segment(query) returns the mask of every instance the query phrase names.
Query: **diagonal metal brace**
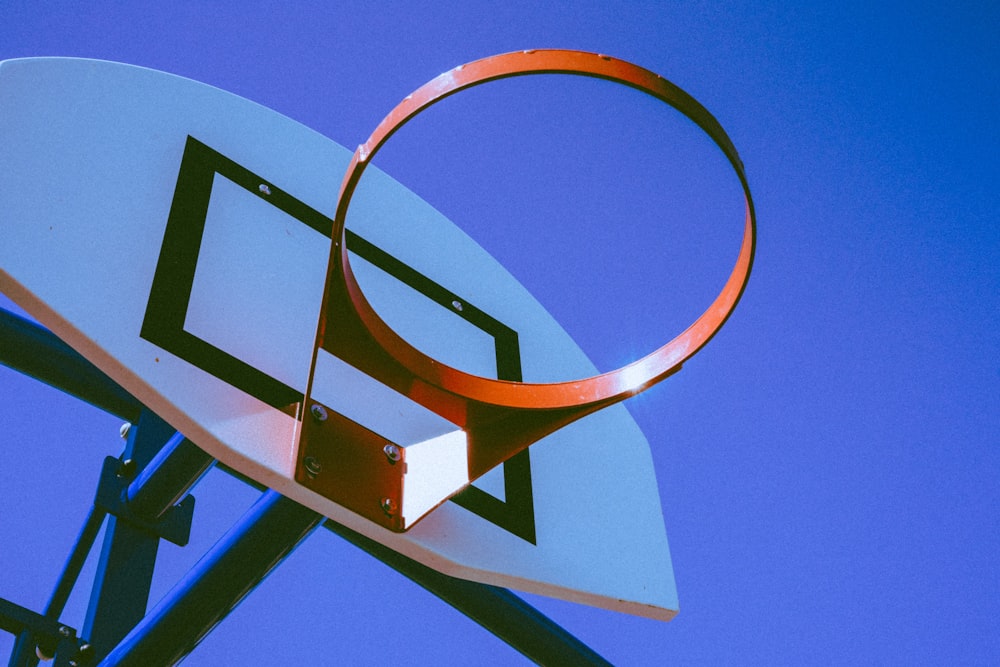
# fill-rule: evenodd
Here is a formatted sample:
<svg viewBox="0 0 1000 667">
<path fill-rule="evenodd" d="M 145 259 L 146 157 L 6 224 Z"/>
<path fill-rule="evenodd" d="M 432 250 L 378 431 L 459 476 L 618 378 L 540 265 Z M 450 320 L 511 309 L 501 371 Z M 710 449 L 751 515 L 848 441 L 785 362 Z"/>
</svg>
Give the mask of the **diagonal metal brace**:
<svg viewBox="0 0 1000 667">
<path fill-rule="evenodd" d="M 130 480 L 125 471 L 125 466 L 119 459 L 110 456 L 105 458 L 94 503 L 98 507 L 121 520 L 126 522 L 157 537 L 167 540 L 179 546 L 186 546 L 189 539 L 195 501 L 194 497 L 189 495 L 182 502 L 170 508 L 158 519 L 149 519 L 134 511 L 127 500 L 127 490 Z"/>
</svg>

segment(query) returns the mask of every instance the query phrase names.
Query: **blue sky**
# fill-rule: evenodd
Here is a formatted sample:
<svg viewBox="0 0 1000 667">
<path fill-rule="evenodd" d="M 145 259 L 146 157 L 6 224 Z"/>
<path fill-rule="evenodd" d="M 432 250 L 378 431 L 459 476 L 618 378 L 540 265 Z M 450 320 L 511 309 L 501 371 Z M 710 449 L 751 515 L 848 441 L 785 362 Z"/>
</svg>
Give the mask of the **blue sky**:
<svg viewBox="0 0 1000 667">
<path fill-rule="evenodd" d="M 48 55 L 85 56 L 138 64 L 203 81 L 271 107 L 350 147 L 362 141 L 400 98 L 446 69 L 486 55 L 527 48 L 575 48 L 611 54 L 659 72 L 695 96 L 722 122 L 743 158 L 757 207 L 760 235 L 753 277 L 744 299 L 723 332 L 680 373 L 627 405 L 653 447 L 681 606 L 679 617 L 667 624 L 531 596 L 528 600 L 617 665 L 740 663 L 989 664 L 998 658 L 1000 491 L 1000 336 L 1000 231 L 997 224 L 998 9 L 985 3 L 943 8 L 934 3 L 729 3 L 571 3 L 540 10 L 534 3 L 393 3 L 317 10 L 308 3 L 90 3 L 7 2 L 0 6 L 0 58 Z M 680 330 L 721 285 L 738 242 L 740 219 L 733 181 L 697 133 L 635 93 L 588 82 L 510 81 L 449 101 L 393 140 L 378 164 L 462 226 L 517 274 L 604 369 L 633 358 Z M 186 664 L 312 664 L 318 655 L 338 655 L 345 664 L 522 664 L 523 658 L 440 601 L 332 535 L 318 532 L 192 654 Z M 5 504 L 0 520 L 0 596 L 41 609 L 88 506 L 102 456 L 119 453 L 118 420 L 1 368 Z M 255 498 L 255 493 L 214 471 L 197 491 L 196 542 L 183 550 L 165 546 L 153 596 L 163 593 Z M 388 615 L 411 621 L 390 635 L 379 621 Z M 78 594 L 67 613 L 81 616 L 85 598 Z"/>
</svg>

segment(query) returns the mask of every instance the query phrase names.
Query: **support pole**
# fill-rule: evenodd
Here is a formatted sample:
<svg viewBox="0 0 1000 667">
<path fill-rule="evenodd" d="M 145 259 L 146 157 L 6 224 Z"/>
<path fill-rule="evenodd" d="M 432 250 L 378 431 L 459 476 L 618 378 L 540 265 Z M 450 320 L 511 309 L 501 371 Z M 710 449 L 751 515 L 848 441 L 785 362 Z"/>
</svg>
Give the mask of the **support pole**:
<svg viewBox="0 0 1000 667">
<path fill-rule="evenodd" d="M 61 615 L 102 525 L 106 514 L 97 507 L 93 507 L 87 517 L 71 553 L 66 562 L 59 580 L 46 607 L 45 616 L 56 621 Z"/>
<path fill-rule="evenodd" d="M 127 490 L 127 500 L 133 512 L 151 520 L 159 519 L 172 507 L 182 500 L 189 491 L 214 465 L 216 460 L 179 433 L 175 433 L 130 484 Z"/>
<path fill-rule="evenodd" d="M 98 534 L 106 513 L 93 506 L 65 564 L 61 575 L 45 609 L 44 617 L 57 624 L 89 553 Z M 25 628 L 19 633 L 7 667 L 35 667 L 38 663 L 36 648 L 39 644 L 39 638 L 32 634 L 31 630 Z"/>
<path fill-rule="evenodd" d="M 132 422 L 138 419 L 142 406 L 134 397 L 47 329 L 5 309 L 0 308 L 0 363 L 81 399 L 105 411 Z"/>
<path fill-rule="evenodd" d="M 81 634 L 89 640 L 98 658 L 114 647 L 145 614 L 159 542 L 159 538 L 114 516 L 109 518 L 88 609 Z M 176 431 L 150 411 L 144 410 L 137 423 L 130 429 L 124 457 L 132 460 L 137 469 L 142 470 Z"/>
<path fill-rule="evenodd" d="M 455 578 L 436 571 L 375 541 L 331 520 L 326 520 L 325 527 L 399 572 L 437 596 L 539 665 L 611 666 L 606 660 L 571 634 L 507 589 Z"/>
<path fill-rule="evenodd" d="M 240 520 L 126 637 L 101 663 L 101 667 L 143 667 L 154 664 L 171 665 L 181 660 L 247 595 L 321 523 L 322 516 L 272 491 L 267 491 Z"/>
<path fill-rule="evenodd" d="M 100 571 L 92 596 L 92 606 L 88 613 L 92 639 L 105 644 L 103 652 L 99 643 L 94 654 L 98 656 L 109 649 L 144 615 L 148 596 L 147 574 L 151 577 L 158 539 L 112 516 L 117 534 L 105 541 L 101 567 L 113 567 L 106 564 L 126 560 L 131 577 L 126 579 L 121 572 Z M 154 521 L 162 518 L 197 482 L 214 464 L 214 459 L 180 434 L 175 432 L 127 488 L 125 495 L 130 509 L 129 516 Z M 46 609 L 46 618 L 59 619 L 105 516 L 105 512 L 95 506 L 86 521 Z M 152 415 L 145 415 L 141 426 L 130 430 L 130 444 L 125 450 L 135 456 L 139 447 L 155 448 L 158 438 L 172 429 Z M 34 654 L 35 640 L 26 629 L 19 637 L 11 662 L 18 667 L 33 667 L 38 664 Z M 117 592 L 109 601 L 104 586 L 110 586 Z M 149 557 L 142 561 L 143 552 Z M 140 435 L 139 428 L 147 430 Z"/>
</svg>

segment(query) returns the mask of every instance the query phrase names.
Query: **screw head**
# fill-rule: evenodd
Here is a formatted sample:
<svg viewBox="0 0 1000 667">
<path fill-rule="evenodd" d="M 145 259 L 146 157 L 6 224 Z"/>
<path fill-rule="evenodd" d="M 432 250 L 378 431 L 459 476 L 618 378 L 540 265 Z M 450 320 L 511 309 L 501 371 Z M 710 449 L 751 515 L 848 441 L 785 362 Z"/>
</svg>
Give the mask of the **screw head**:
<svg viewBox="0 0 1000 667">
<path fill-rule="evenodd" d="M 321 422 L 326 421 L 328 415 L 326 409 L 321 405 L 317 404 L 313 404 L 310 408 L 310 412 L 312 417 L 317 421 Z"/>
<path fill-rule="evenodd" d="M 385 497 L 381 499 L 380 505 L 383 511 L 386 515 L 391 516 L 395 514 L 397 510 L 397 506 L 396 502 L 392 498 Z"/>
<path fill-rule="evenodd" d="M 58 630 L 59 634 L 64 637 L 69 637 L 73 634 L 71 629 L 65 626 L 60 626 Z"/>
<path fill-rule="evenodd" d="M 271 190 L 267 184 L 261 183 L 258 188 L 260 193 L 266 196 L 271 194 Z"/>
<path fill-rule="evenodd" d="M 463 309 L 463 305 L 461 301 L 457 300 L 453 300 L 451 303 L 452 307 L 457 311 L 461 312 Z"/>
<path fill-rule="evenodd" d="M 311 456 L 308 456 L 302 461 L 308 476 L 314 477 L 320 473 L 322 469 L 322 466 L 316 458 Z"/>
<path fill-rule="evenodd" d="M 123 440 L 127 438 L 131 428 L 131 423 L 126 422 L 121 425 L 119 433 L 120 433 L 120 436 Z"/>
<path fill-rule="evenodd" d="M 126 459 L 121 461 L 118 469 L 115 475 L 119 478 L 129 480 L 135 476 L 137 467 L 135 461 L 131 459 Z"/>
<path fill-rule="evenodd" d="M 383 451 L 387 458 L 394 463 L 399 461 L 402 457 L 402 453 L 399 447 L 392 443 L 384 445 Z"/>
</svg>

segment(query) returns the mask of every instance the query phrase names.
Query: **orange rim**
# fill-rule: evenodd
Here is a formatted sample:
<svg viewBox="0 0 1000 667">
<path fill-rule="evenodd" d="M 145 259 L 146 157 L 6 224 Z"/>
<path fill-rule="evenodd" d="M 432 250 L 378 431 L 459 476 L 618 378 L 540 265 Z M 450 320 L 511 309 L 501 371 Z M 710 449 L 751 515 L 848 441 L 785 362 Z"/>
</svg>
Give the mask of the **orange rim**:
<svg viewBox="0 0 1000 667">
<path fill-rule="evenodd" d="M 750 277 L 755 247 L 756 227 L 753 203 L 741 160 L 721 125 L 700 103 L 665 78 L 636 65 L 604 55 L 568 50 L 535 50 L 503 54 L 468 63 L 436 77 L 406 98 L 384 118 L 367 141 L 356 149 L 341 186 L 334 220 L 333 239 L 341 239 L 334 249 L 334 260 L 340 269 L 331 273 L 331 279 L 341 278 L 360 322 L 381 348 L 421 381 L 459 397 L 484 404 L 521 409 L 562 409 L 612 403 L 640 392 L 679 370 L 683 363 L 701 349 L 725 323 L 740 299 Z M 446 365 L 424 354 L 395 333 L 377 314 L 365 298 L 351 270 L 344 235 L 347 211 L 360 178 L 375 154 L 393 134 L 415 116 L 442 99 L 465 89 L 494 80 L 532 74 L 568 74 L 601 78 L 636 88 L 670 105 L 698 125 L 723 152 L 739 178 L 745 196 L 745 223 L 741 247 L 734 267 L 721 292 L 705 312 L 681 334 L 649 354 L 618 369 L 583 379 L 554 383 L 520 383 L 473 375 Z"/>
</svg>

